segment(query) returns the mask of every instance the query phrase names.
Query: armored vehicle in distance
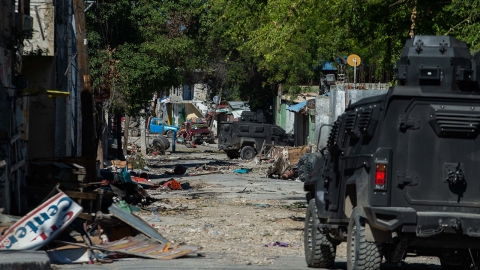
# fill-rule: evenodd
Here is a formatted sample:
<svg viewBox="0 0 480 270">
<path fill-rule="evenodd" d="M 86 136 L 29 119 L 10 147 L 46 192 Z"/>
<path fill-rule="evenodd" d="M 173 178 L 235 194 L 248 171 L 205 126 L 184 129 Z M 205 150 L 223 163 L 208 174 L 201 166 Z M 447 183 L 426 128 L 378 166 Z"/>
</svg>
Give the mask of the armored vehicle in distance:
<svg viewBox="0 0 480 270">
<path fill-rule="evenodd" d="M 306 164 L 300 174 L 305 176 L 304 188 L 307 193 L 308 206 L 305 223 L 305 255 L 308 266 L 330 268 L 334 262 L 337 244 L 347 241 L 347 266 L 348 270 L 379 269 L 383 258 L 388 262 L 399 263 L 407 256 L 438 256 L 443 269 L 470 269 L 471 264 L 478 265 L 480 246 L 480 137 L 480 55 L 476 54 L 472 57 L 465 43 L 449 36 L 416 36 L 406 42 L 395 71 L 399 85 L 390 88 L 387 94 L 363 99 L 347 107 L 345 111 L 333 124 L 326 147 L 318 153 L 307 154 L 302 158 Z"/>
<path fill-rule="evenodd" d="M 229 158 L 236 158 L 240 157 L 246 160 L 253 159 L 263 145 L 288 146 L 293 146 L 293 135 L 287 133 L 279 126 L 265 123 L 265 118 L 263 115 L 244 111 L 242 113 L 240 121 L 230 122 L 222 122 L 220 132 L 218 136 L 218 146 L 219 150 L 224 150 Z"/>
</svg>

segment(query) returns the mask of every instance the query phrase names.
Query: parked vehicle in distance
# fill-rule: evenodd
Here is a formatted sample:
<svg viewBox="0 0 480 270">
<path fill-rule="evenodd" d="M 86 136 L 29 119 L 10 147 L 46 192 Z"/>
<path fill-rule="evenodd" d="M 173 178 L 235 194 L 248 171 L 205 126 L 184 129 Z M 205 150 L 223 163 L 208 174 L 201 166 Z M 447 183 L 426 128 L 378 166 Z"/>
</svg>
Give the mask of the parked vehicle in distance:
<svg viewBox="0 0 480 270">
<path fill-rule="evenodd" d="M 191 126 L 192 140 L 195 144 L 200 144 L 204 142 L 211 143 L 215 143 L 215 137 L 213 133 L 209 128 L 206 122 L 187 122 L 186 125 L 190 125 Z"/>
<path fill-rule="evenodd" d="M 149 129 L 149 133 L 152 134 L 162 134 L 168 137 L 172 137 L 173 132 L 176 132 L 180 129 L 176 126 L 168 125 L 163 119 L 159 118 L 153 118 L 150 120 Z"/>
<path fill-rule="evenodd" d="M 472 57 L 466 43 L 449 36 L 416 36 L 406 42 L 395 71 L 399 84 L 390 88 L 387 94 L 366 98 L 348 106 L 333 124 L 326 147 L 317 153 L 304 154 L 299 162 L 299 174 L 304 183 L 308 205 L 305 220 L 304 237 L 305 257 L 308 266 L 330 269 L 334 264 L 337 244 L 347 242 L 347 270 L 378 270 L 383 259 L 390 263 L 400 263 L 408 256 L 438 256 L 443 269 L 467 270 L 480 263 L 480 182 L 478 178 L 480 174 L 479 158 L 480 150 L 480 52 Z"/>
<path fill-rule="evenodd" d="M 265 143 L 267 150 L 274 144 L 276 146 L 293 146 L 293 134 L 288 134 L 280 127 L 276 125 L 263 123 L 263 117 L 254 115 L 250 112 L 243 112 L 242 114 L 241 121 L 233 122 L 221 122 L 221 129 L 218 138 L 218 149 L 225 151 L 225 152 L 229 158 L 236 158 L 240 157 L 246 160 L 253 159 L 258 152 Z"/>
<path fill-rule="evenodd" d="M 207 124 L 203 122 L 184 122 L 181 127 L 177 134 L 177 138 L 181 139 L 182 143 L 190 142 L 196 144 L 200 144 L 204 142 L 211 143 L 215 143 L 215 137 L 213 133 L 209 128 Z"/>
</svg>

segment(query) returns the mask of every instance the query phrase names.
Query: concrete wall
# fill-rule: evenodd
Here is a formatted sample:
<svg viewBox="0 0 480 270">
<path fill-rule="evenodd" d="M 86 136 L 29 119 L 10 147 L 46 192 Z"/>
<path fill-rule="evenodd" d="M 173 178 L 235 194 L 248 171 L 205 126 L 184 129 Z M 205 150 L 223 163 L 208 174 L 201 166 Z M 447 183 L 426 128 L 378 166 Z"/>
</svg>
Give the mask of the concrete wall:
<svg viewBox="0 0 480 270">
<path fill-rule="evenodd" d="M 33 37 L 29 41 L 24 43 L 24 54 L 28 55 L 31 54 L 40 54 L 44 56 L 54 56 L 54 11 L 53 0 L 30 0 L 30 15 L 33 20 Z"/>
<path fill-rule="evenodd" d="M 285 109 L 291 104 L 287 103 L 284 102 L 279 105 L 279 110 L 275 109 L 275 124 L 281 127 L 288 133 L 293 134 L 294 132 L 295 113 L 292 112 Z"/>
<path fill-rule="evenodd" d="M 337 116 L 341 115 L 345 110 L 346 106 L 351 103 L 352 104 L 360 100 L 361 99 L 373 96 L 384 94 L 388 93 L 388 89 L 380 89 L 382 90 L 376 89 L 360 90 L 346 89 L 341 85 L 330 91 L 333 98 L 330 104 L 334 109 L 332 112 L 331 124 L 339 117 Z M 371 85 L 376 85 L 375 83 Z"/>
<path fill-rule="evenodd" d="M 187 84 L 177 87 L 173 87 L 170 89 L 170 93 L 169 98 L 170 96 L 171 101 L 178 102 L 184 100 L 189 100 L 208 101 L 209 95 L 209 90 L 206 84 L 201 83 L 197 83 L 195 84 L 187 85 Z"/>
<path fill-rule="evenodd" d="M 55 101 L 43 94 L 30 96 L 29 105 L 30 114 L 29 119 L 30 124 L 29 131 L 29 139 L 28 154 L 29 158 L 53 157 L 55 145 Z M 36 90 L 42 90 L 55 89 L 55 79 L 54 58 L 42 56 L 29 56 L 24 58 L 22 69 L 22 73 L 29 78 L 29 89 Z"/>
<path fill-rule="evenodd" d="M 323 126 L 331 123 L 330 119 L 331 115 L 330 108 L 330 98 L 326 96 L 316 96 L 316 103 L 315 126 L 315 145 L 322 147 L 326 146 L 330 130 L 330 126 Z"/>
<path fill-rule="evenodd" d="M 201 83 L 196 83 L 198 84 L 194 84 L 194 93 L 193 100 L 206 101 L 210 101 L 208 100 L 209 98 L 210 92 L 208 87 L 207 84 Z"/>
<path fill-rule="evenodd" d="M 380 89 L 371 89 L 361 90 L 345 89 L 344 85 L 337 85 L 331 86 L 330 96 L 318 96 L 316 99 L 315 133 L 315 139 L 318 144 L 318 148 L 320 149 L 326 146 L 330 130 L 330 127 L 321 125 L 332 125 L 336 120 L 345 110 L 346 106 L 351 102 L 352 104 L 363 98 L 387 93 L 388 89 L 385 88 L 383 84 L 371 84 L 372 88 L 378 85 Z"/>
<path fill-rule="evenodd" d="M 195 114 L 197 118 L 204 118 L 204 116 L 194 105 L 194 104 L 187 103 L 186 105 L 185 103 L 186 112 L 186 116 L 187 116 L 193 113 L 194 114 Z"/>
</svg>

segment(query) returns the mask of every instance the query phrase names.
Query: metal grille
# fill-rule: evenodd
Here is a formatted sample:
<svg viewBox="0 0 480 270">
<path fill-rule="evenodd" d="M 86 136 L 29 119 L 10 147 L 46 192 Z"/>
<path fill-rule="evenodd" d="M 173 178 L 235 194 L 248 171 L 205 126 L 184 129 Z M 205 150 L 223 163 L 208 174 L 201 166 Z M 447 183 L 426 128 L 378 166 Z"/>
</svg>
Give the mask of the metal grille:
<svg viewBox="0 0 480 270">
<path fill-rule="evenodd" d="M 480 123 L 480 115 L 459 113 L 437 112 L 436 115 L 436 121 L 438 126 L 442 132 L 449 133 L 453 132 L 456 133 L 477 133 Z"/>
<path fill-rule="evenodd" d="M 356 112 L 352 112 L 348 114 L 347 113 L 345 127 L 345 131 L 350 132 L 352 132 L 355 126 L 356 116 Z"/>
<path fill-rule="evenodd" d="M 358 125 L 361 132 L 365 131 L 367 128 L 369 124 L 371 117 L 372 113 L 371 110 L 368 110 L 360 112 L 358 119 L 359 117 L 359 125 Z"/>
</svg>

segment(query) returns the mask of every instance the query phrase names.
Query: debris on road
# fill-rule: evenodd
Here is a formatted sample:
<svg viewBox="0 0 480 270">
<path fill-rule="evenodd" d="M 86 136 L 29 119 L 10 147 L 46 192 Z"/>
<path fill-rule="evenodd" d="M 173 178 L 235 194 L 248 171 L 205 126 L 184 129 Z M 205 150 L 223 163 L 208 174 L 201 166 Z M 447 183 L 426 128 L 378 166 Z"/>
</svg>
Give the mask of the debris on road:
<svg viewBox="0 0 480 270">
<path fill-rule="evenodd" d="M 119 240 L 102 244 L 100 247 L 105 251 L 117 252 L 123 254 L 146 258 L 164 260 L 172 259 L 184 256 L 191 253 L 201 250 L 201 248 L 192 246 L 188 246 L 181 244 L 173 244 L 170 242 L 164 243 L 160 243 L 153 241 L 142 235 L 138 235 L 134 237 L 129 236 Z M 95 246 L 91 248 L 97 248 Z"/>
<path fill-rule="evenodd" d="M 239 168 L 241 169 L 234 170 L 234 173 L 245 174 L 249 173 L 252 169 L 243 168 Z"/>
<path fill-rule="evenodd" d="M 294 179 L 298 176 L 298 171 L 297 164 L 301 156 L 308 152 L 309 152 L 308 146 L 301 146 L 299 147 L 272 147 L 269 152 L 266 156 L 274 161 L 270 168 L 268 169 L 267 173 L 267 177 L 271 178 L 290 179 Z"/>
<path fill-rule="evenodd" d="M 265 245 L 265 247 L 277 246 L 282 247 L 290 247 L 291 245 L 285 242 L 276 241 L 276 242 L 268 244 Z"/>
<path fill-rule="evenodd" d="M 162 184 L 165 187 L 167 187 L 172 190 L 181 190 L 183 189 L 180 183 L 175 180 L 173 178 L 169 180 Z"/>
<path fill-rule="evenodd" d="M 82 208 L 64 193 L 61 192 L 50 198 L 19 220 L 4 233 L 0 238 L 0 250 L 37 250 L 47 244 L 64 230 L 81 213 Z"/>
<path fill-rule="evenodd" d="M 189 182 L 181 183 L 172 178 L 162 185 L 152 183 L 148 172 L 150 169 L 138 155 L 125 161 L 117 160 L 106 161 L 107 168 L 100 171 L 100 177 L 94 181 L 74 185 L 74 180 L 78 179 L 83 180 L 81 173 L 66 175 L 72 167 L 59 163 L 43 165 L 39 163 L 35 172 L 40 176 L 44 174 L 53 175 L 60 180 L 67 179 L 56 186 L 37 207 L 23 217 L 16 217 L 0 214 L 0 250 L 45 250 L 52 264 L 88 263 L 109 263 L 113 257 L 136 257 L 167 260 L 177 258 L 201 249 L 200 247 L 175 244 L 160 234 L 154 227 L 135 214 L 143 210 L 137 205 L 147 205 L 157 200 L 150 196 L 148 190 L 167 188 L 171 190 L 191 189 Z M 174 172 L 182 175 L 186 173 L 187 167 L 179 165 L 175 167 Z M 160 222 L 160 218 L 154 215 L 150 222 Z M 62 191 L 58 188 L 65 185 L 67 190 Z M 48 192 L 43 189 L 39 190 L 44 193 Z"/>
</svg>

